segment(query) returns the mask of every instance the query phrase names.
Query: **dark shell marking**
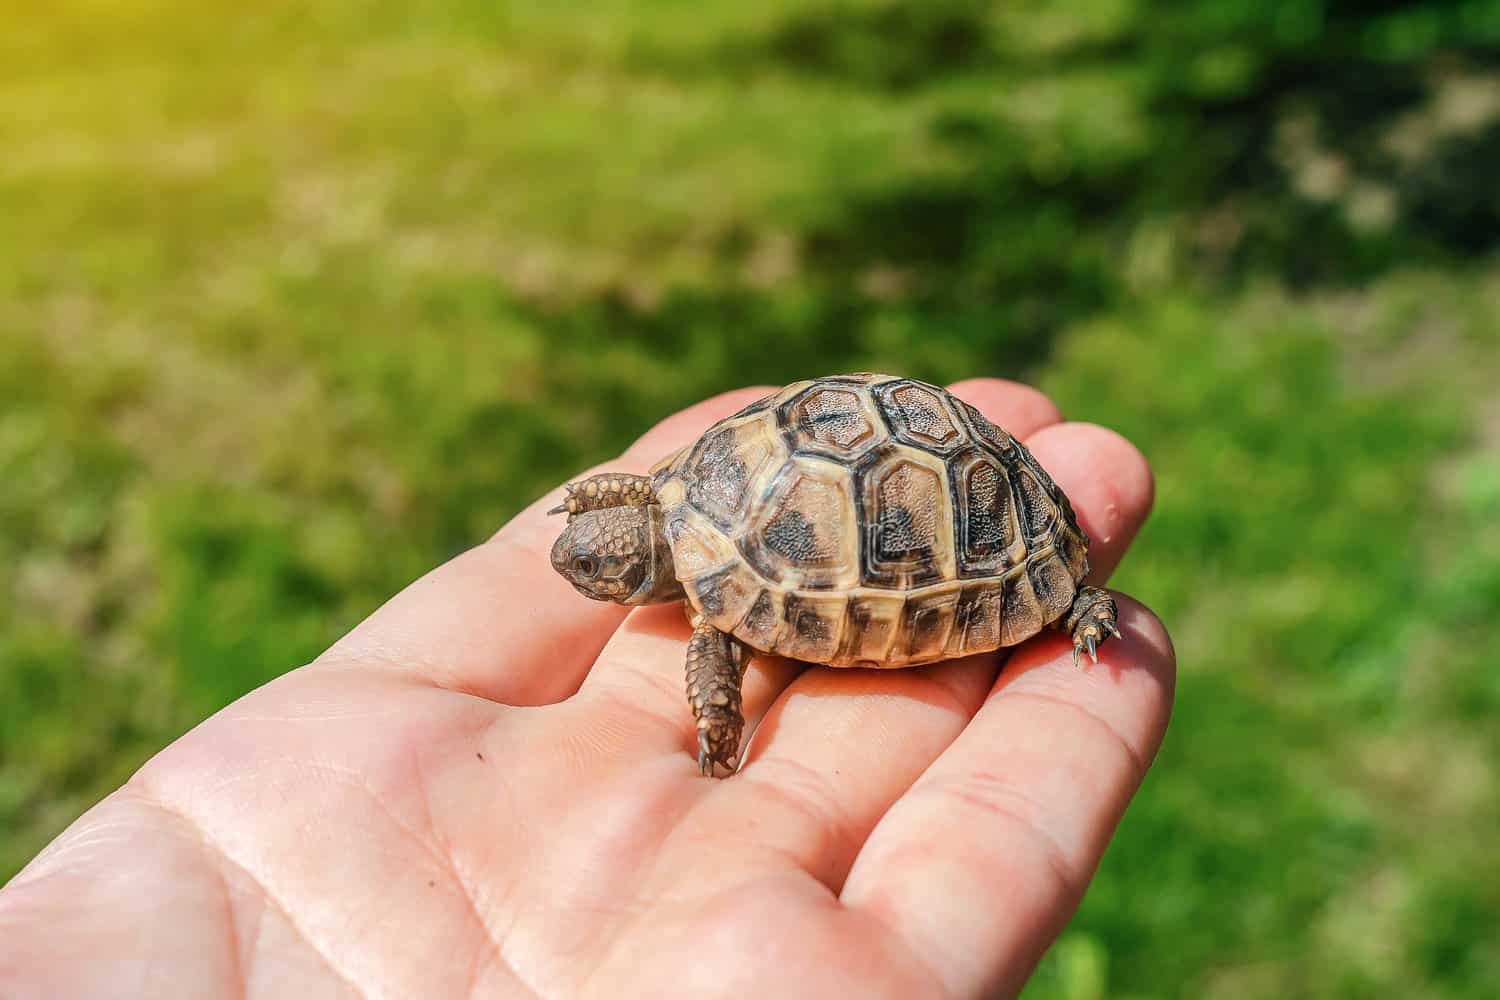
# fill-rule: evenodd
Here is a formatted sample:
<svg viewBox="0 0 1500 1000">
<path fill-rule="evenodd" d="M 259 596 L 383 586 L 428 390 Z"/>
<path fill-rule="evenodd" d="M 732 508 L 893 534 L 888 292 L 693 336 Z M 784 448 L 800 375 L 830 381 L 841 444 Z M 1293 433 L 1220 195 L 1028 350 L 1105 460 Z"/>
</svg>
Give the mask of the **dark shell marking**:
<svg viewBox="0 0 1500 1000">
<path fill-rule="evenodd" d="M 705 513 L 722 529 L 728 529 L 746 514 L 750 485 L 771 459 L 770 449 L 754 438 L 742 442 L 737 425 L 719 426 L 708 432 L 690 452 L 682 475 L 687 484 L 688 496 L 695 507 Z"/>
<path fill-rule="evenodd" d="M 863 524 L 862 581 L 867 585 L 905 589 L 944 578 L 941 561 L 935 557 L 940 519 L 947 500 L 938 472 L 908 459 L 898 451 L 857 478 L 855 493 L 860 499 Z"/>
<path fill-rule="evenodd" d="M 964 577 L 992 576 L 1003 572 L 1010 564 L 1010 556 L 1016 546 L 1017 534 L 1012 514 L 1014 506 L 1007 474 L 996 457 L 977 448 L 961 454 L 949 463 L 950 482 L 957 499 L 958 551 L 959 574 Z"/>
<path fill-rule="evenodd" d="M 862 405 L 861 398 L 854 390 L 834 387 L 817 387 L 806 392 L 792 404 L 788 422 L 794 432 L 794 447 L 839 457 L 855 455 L 865 445 L 872 442 L 876 435 L 875 426 Z"/>
<path fill-rule="evenodd" d="M 849 577 L 854 569 L 855 550 L 845 524 L 853 518 L 842 470 L 836 466 L 794 463 L 783 469 L 753 524 L 739 539 L 742 554 L 766 579 L 776 581 L 795 575 L 799 587 L 830 588 Z"/>
<path fill-rule="evenodd" d="M 933 385 L 881 375 L 858 375 L 796 383 L 753 404 L 707 432 L 695 446 L 662 464 L 654 480 L 672 526 L 672 544 L 689 598 L 711 623 L 758 649 L 836 665 L 896 666 L 991 650 L 1021 641 L 1067 613 L 1087 569 L 1087 542 L 1063 493 L 1020 443 L 973 408 Z"/>
</svg>

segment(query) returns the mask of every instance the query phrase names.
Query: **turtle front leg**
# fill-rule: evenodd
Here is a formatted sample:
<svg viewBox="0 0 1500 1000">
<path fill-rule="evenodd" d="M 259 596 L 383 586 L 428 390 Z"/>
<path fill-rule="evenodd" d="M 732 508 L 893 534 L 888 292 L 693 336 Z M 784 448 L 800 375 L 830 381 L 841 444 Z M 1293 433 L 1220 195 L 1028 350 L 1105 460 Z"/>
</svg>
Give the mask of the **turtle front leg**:
<svg viewBox="0 0 1500 1000">
<path fill-rule="evenodd" d="M 744 721 L 741 712 L 741 685 L 748 660 L 748 649 L 733 637 L 700 620 L 695 622 L 686 657 L 686 692 L 696 723 L 698 739 L 698 765 L 703 776 L 714 776 L 717 764 L 733 773 L 738 763 L 739 745 Z"/>
<path fill-rule="evenodd" d="M 1071 634 L 1073 641 L 1073 659 L 1075 667 L 1079 665 L 1081 653 L 1086 650 L 1091 660 L 1097 664 L 1096 647 L 1103 642 L 1107 635 L 1119 637 L 1120 633 L 1116 625 L 1117 611 L 1115 602 L 1108 592 L 1100 588 L 1082 587 L 1078 591 L 1070 610 L 1059 623 L 1060 627 Z"/>
<path fill-rule="evenodd" d="M 549 514 L 567 513 L 569 520 L 581 513 L 599 509 L 628 506 L 645 506 L 655 501 L 650 477 L 632 474 L 614 473 L 600 473 L 566 485 L 567 495 L 563 503 L 549 510 Z"/>
</svg>

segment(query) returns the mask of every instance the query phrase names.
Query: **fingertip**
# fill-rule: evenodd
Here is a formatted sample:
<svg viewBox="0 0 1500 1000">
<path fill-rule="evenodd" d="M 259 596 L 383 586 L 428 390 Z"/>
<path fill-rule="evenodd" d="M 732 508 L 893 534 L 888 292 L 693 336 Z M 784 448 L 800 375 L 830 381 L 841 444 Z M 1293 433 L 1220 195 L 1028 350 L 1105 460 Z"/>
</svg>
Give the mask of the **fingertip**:
<svg viewBox="0 0 1500 1000">
<path fill-rule="evenodd" d="M 1132 441 L 1113 429 L 1089 422 L 1075 422 L 1070 425 L 1079 429 L 1079 436 L 1085 439 L 1087 446 L 1096 451 L 1101 461 L 1113 458 L 1114 482 L 1122 498 L 1131 502 L 1143 520 L 1154 505 L 1155 489 L 1154 473 L 1146 456 Z"/>
<path fill-rule="evenodd" d="M 1090 583 L 1107 579 L 1148 516 L 1154 502 L 1154 477 L 1147 459 L 1133 443 L 1113 430 L 1092 423 L 1070 422 L 1043 428 L 1025 441 L 1028 448 L 1067 495 L 1089 540 Z"/>
<path fill-rule="evenodd" d="M 1160 688 L 1164 705 L 1169 710 L 1174 697 L 1177 665 L 1175 650 L 1169 633 L 1161 619 L 1148 607 L 1128 596 L 1112 591 L 1117 607 L 1117 623 L 1121 636 L 1106 643 L 1106 647 L 1117 642 L 1122 648 L 1118 651 L 1129 657 L 1131 665 L 1149 675 Z"/>
<path fill-rule="evenodd" d="M 956 396 L 978 409 L 1012 435 L 1023 438 L 1045 427 L 1062 422 L 1062 413 L 1054 402 L 1042 391 L 1024 383 L 999 378 L 983 377 L 962 380 L 951 384 L 948 388 Z"/>
<path fill-rule="evenodd" d="M 1117 621 L 1122 633 L 1128 632 L 1140 643 L 1144 645 L 1161 661 L 1170 667 L 1175 666 L 1175 650 L 1165 625 L 1155 613 L 1140 601 L 1116 591 L 1111 591 L 1117 606 Z"/>
<path fill-rule="evenodd" d="M 1111 590 L 1116 602 L 1120 637 L 1110 637 L 1098 646 L 1099 663 L 1074 666 L 1071 640 L 1060 632 L 1048 631 L 1025 644 L 1010 658 L 993 687 L 992 696 L 1040 694 L 1052 700 L 1085 706 L 1090 714 L 1108 723 L 1144 769 L 1154 755 L 1167 726 L 1175 691 L 1176 653 L 1164 624 L 1150 609 L 1134 599 Z"/>
</svg>

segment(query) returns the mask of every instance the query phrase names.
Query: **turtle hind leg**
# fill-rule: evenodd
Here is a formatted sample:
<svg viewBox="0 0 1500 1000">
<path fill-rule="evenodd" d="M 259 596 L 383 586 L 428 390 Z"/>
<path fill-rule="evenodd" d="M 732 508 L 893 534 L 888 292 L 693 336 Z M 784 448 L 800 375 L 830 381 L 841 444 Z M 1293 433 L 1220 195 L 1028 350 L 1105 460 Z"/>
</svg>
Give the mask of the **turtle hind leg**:
<svg viewBox="0 0 1500 1000">
<path fill-rule="evenodd" d="M 600 473 L 567 485 L 567 494 L 563 503 L 549 510 L 549 514 L 566 513 L 570 520 L 576 515 L 589 511 L 608 508 L 629 506 L 636 507 L 649 505 L 654 502 L 654 493 L 650 477 L 623 473 Z"/>
<path fill-rule="evenodd" d="M 739 744 L 744 722 L 741 710 L 741 685 L 749 651 L 738 640 L 700 620 L 696 624 L 688 645 L 686 661 L 686 686 L 688 699 L 696 722 L 699 769 L 704 776 L 713 776 L 720 765 L 732 773 L 738 764 Z"/>
<path fill-rule="evenodd" d="M 1073 659 L 1075 666 L 1079 665 L 1081 654 L 1085 651 L 1093 662 L 1097 663 L 1096 649 L 1110 634 L 1118 637 L 1120 633 L 1116 624 L 1117 608 L 1113 597 L 1103 589 L 1091 587 L 1082 587 L 1078 591 L 1068 612 L 1059 623 L 1061 629 L 1071 634 L 1073 642 Z"/>
</svg>

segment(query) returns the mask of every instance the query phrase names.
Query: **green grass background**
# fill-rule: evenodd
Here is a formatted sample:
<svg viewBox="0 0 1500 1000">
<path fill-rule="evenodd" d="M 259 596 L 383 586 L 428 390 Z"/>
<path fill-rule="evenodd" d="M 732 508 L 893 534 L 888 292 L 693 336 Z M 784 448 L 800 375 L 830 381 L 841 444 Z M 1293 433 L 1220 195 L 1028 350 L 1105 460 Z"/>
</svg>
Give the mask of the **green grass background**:
<svg viewBox="0 0 1500 1000">
<path fill-rule="evenodd" d="M 486 534 L 542 491 L 679 406 L 733 385 L 851 369 L 895 370 L 937 381 L 987 373 L 1036 381 L 1073 417 L 1114 425 L 1139 443 L 1158 471 L 1158 507 L 1116 580 L 1161 612 L 1177 639 L 1182 674 L 1170 736 L 1078 916 L 1039 970 L 1028 997 L 1483 997 L 1500 981 L 1500 675 L 1493 650 L 1500 575 L 1500 3 L 1085 0 L 1064 3 L 678 2 L 187 3 L 183 0 L 0 2 L 0 879 L 166 742 L 229 700 L 312 656 L 406 581 Z"/>
</svg>

